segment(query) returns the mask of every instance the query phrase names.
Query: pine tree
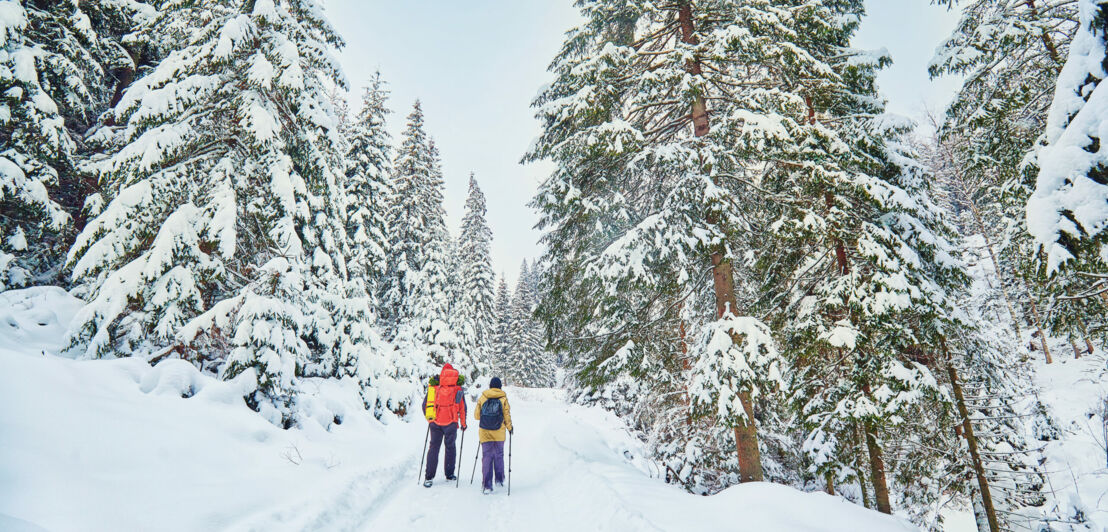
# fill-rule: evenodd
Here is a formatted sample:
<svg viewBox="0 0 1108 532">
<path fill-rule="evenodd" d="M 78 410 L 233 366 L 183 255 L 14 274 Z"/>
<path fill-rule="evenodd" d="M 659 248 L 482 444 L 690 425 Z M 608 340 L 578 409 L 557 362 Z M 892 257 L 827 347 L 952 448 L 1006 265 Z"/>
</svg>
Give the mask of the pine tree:
<svg viewBox="0 0 1108 532">
<path fill-rule="evenodd" d="M 459 245 L 459 284 L 462 290 L 459 306 L 456 313 L 471 339 L 467 348 L 473 349 L 481 359 L 491 358 L 496 340 L 497 317 L 494 288 L 495 276 L 492 269 L 490 250 L 492 233 L 485 219 L 486 209 L 485 197 L 471 172 L 469 184 L 469 194 L 466 202 Z"/>
<path fill-rule="evenodd" d="M 986 244 L 994 248 L 1001 282 L 1011 287 L 1011 297 L 1020 303 L 1017 312 L 1028 316 L 1038 338 L 1037 344 L 1049 363 L 1051 356 L 1043 329 L 1051 325 L 1040 301 L 1049 289 L 1036 280 L 1024 209 L 1033 188 L 1035 170 L 1034 159 L 1046 122 L 1050 96 L 1074 32 L 1076 16 L 1074 2 L 1063 0 L 975 0 L 961 5 L 961 20 L 949 39 L 939 47 L 929 69 L 932 76 L 959 75 L 966 79 L 949 108 L 941 132 L 962 181 L 977 184 L 974 198 L 978 216 L 989 230 L 985 232 Z M 952 0 L 942 0 L 938 4 L 953 5 Z"/>
<path fill-rule="evenodd" d="M 508 288 L 505 276 L 501 274 L 497 290 L 495 310 L 494 338 L 489 359 L 492 375 L 502 375 L 506 371 L 507 355 L 510 343 L 509 331 L 511 311 L 511 294 Z"/>
<path fill-rule="evenodd" d="M 105 1 L 81 2 L 65 0 L 54 2 L 4 2 L 0 7 L 0 126 L 0 212 L 5 213 L 0 218 L 0 290 L 40 282 L 57 282 L 66 248 L 72 240 L 75 216 L 79 228 L 81 207 L 92 188 L 83 179 L 79 167 L 84 154 L 79 140 L 94 123 L 97 115 L 107 106 L 115 83 L 113 75 L 136 68 L 131 57 L 118 40 L 142 22 L 145 4 L 122 5 Z"/>
<path fill-rule="evenodd" d="M 461 340 L 453 329 L 451 315 L 454 284 L 451 280 L 451 243 L 445 220 L 442 191 L 444 183 L 438 152 L 433 142 L 425 133 L 421 106 L 417 100 L 411 113 L 394 166 L 394 197 L 387 221 L 390 232 L 388 267 L 386 271 L 382 301 L 382 318 L 387 333 L 402 351 L 417 353 L 416 357 L 436 365 L 449 362 L 465 374 L 474 377 L 485 371 L 481 359 L 462 349 Z"/>
<path fill-rule="evenodd" d="M 796 143 L 765 176 L 763 190 L 787 201 L 773 203 L 775 213 L 768 227 L 771 246 L 758 252 L 760 277 L 768 281 L 762 290 L 772 324 L 780 328 L 790 367 L 792 403 L 806 433 L 804 449 L 810 472 L 825 478 L 830 492 L 836 478 L 848 477 L 860 438 L 868 454 L 869 476 L 878 510 L 890 514 L 895 494 L 888 481 L 905 474 L 933 478 L 939 474 L 922 463 L 901 459 L 884 451 L 887 446 L 923 438 L 932 426 L 917 421 L 949 415 L 950 407 L 924 353 L 936 351 L 944 336 L 963 326 L 955 317 L 952 297 L 961 293 L 967 280 L 951 239 L 955 231 L 943 222 L 944 212 L 930 199 L 929 177 L 905 140 L 912 124 L 887 115 L 876 89 L 875 73 L 889 62 L 888 56 L 851 49 L 849 43 L 865 10 L 861 1 L 814 4 L 794 21 L 796 33 L 811 62 L 802 83 L 792 89 L 803 106 L 793 111 L 796 122 L 789 132 Z"/>
<path fill-rule="evenodd" d="M 348 261 L 351 278 L 361 280 L 369 294 L 376 295 L 379 291 L 378 283 L 384 276 L 388 257 L 389 233 L 387 218 L 393 196 L 391 177 L 391 139 L 385 128 L 385 118 L 389 111 L 386 106 L 388 92 L 379 72 L 371 79 L 362 96 L 362 106 L 355 118 L 348 126 L 347 141 L 346 195 L 349 203 L 346 221 L 346 230 L 351 239 L 351 255 Z"/>
<path fill-rule="evenodd" d="M 431 228 L 427 212 L 431 208 L 429 191 L 433 163 L 429 141 L 424 129 L 423 114 L 420 102 L 416 100 L 393 165 L 394 174 L 392 180 L 394 192 L 386 220 L 386 226 L 392 228 L 389 234 L 387 266 L 381 289 L 381 308 L 380 317 L 388 339 L 394 337 L 403 315 L 405 304 L 409 300 L 414 278 L 425 261 L 424 245 L 431 240 Z"/>
<path fill-rule="evenodd" d="M 335 374 L 341 355 L 336 317 L 344 313 L 347 241 L 342 223 L 344 203 L 338 138 L 323 79 L 343 85 L 341 70 L 325 50 L 343 44 L 312 0 L 257 1 L 246 13 L 239 2 L 227 1 L 200 5 L 182 4 L 167 5 L 151 26 L 173 34 L 179 47 L 127 89 L 105 118 L 118 149 L 90 167 L 104 184 L 106 206 L 82 231 L 68 257 L 75 280 L 83 285 L 90 302 L 77 316 L 70 341 L 89 357 L 171 346 L 202 365 L 231 352 L 218 367 L 224 379 L 255 371 L 259 387 L 247 400 L 274 421 L 290 422 L 290 406 L 295 376 Z"/>
<path fill-rule="evenodd" d="M 1080 4 L 1080 25 L 1069 49 L 1069 55 L 1058 77 L 1057 87 L 1045 130 L 1045 146 L 1038 155 L 1037 164 L 1040 169 L 1035 190 L 1027 202 L 1028 229 L 1043 257 L 1040 272 L 1046 276 L 1055 276 L 1063 271 L 1076 272 L 1082 279 L 1065 290 L 1077 297 L 1097 300 L 1108 288 L 1108 233 L 1104 230 L 1108 222 L 1108 179 L 1105 170 L 1108 166 L 1101 143 L 1102 124 L 1108 123 L 1108 85 L 1100 85 L 1106 74 L 1104 64 L 1108 63 L 1108 3 L 1092 0 L 1083 0 Z"/>
<path fill-rule="evenodd" d="M 816 8 L 781 9 L 770 1 L 720 1 L 666 4 L 620 1 L 580 3 L 585 23 L 571 33 L 553 64 L 556 80 L 535 102 L 546 129 L 529 158 L 551 158 L 559 165 L 554 175 L 542 185 L 534 203 L 542 213 L 539 227 L 545 230 L 548 297 L 539 308 L 556 349 L 567 356 L 572 380 L 585 399 L 616 395 L 647 398 L 656 392 L 669 399 L 669 403 L 629 407 L 625 414 L 663 417 L 684 409 L 716 420 L 733 434 L 740 481 L 763 479 L 754 408 L 756 397 L 780 387 L 781 361 L 765 334 L 743 334 L 766 329 L 757 319 L 747 318 L 751 296 L 745 292 L 749 265 L 742 252 L 762 206 L 757 185 L 765 163 L 792 159 L 794 131 L 805 129 L 803 98 L 791 89 L 798 79 L 823 79 L 825 65 L 811 59 L 797 25 Z M 737 377 L 725 381 L 712 372 L 723 369 Z M 722 398 L 737 398 L 725 409 L 716 408 Z M 637 393 L 646 378 L 654 393 Z M 648 417 L 636 421 L 654 431 L 654 422 Z M 680 464 L 675 481 L 687 481 Z"/>
<path fill-rule="evenodd" d="M 507 337 L 505 359 L 505 377 L 514 385 L 529 387 L 548 387 L 554 384 L 555 369 L 542 345 L 541 326 L 533 316 L 536 299 L 532 274 L 534 266 L 529 268 L 526 259 L 522 265 L 516 288 L 512 299 Z"/>
</svg>

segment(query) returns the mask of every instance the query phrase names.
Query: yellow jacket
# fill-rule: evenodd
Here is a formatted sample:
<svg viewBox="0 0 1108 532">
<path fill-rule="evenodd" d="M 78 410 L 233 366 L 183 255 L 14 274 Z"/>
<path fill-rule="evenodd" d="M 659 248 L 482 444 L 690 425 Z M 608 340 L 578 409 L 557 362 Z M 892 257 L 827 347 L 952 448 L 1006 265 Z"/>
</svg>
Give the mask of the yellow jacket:
<svg viewBox="0 0 1108 532">
<path fill-rule="evenodd" d="M 502 403 L 503 417 L 503 422 L 501 426 L 498 430 L 491 430 L 479 429 L 480 443 L 495 441 L 505 441 L 506 437 L 506 431 L 512 429 L 512 424 L 509 404 L 505 392 L 498 388 L 491 388 L 484 391 L 478 400 L 476 408 L 474 408 L 474 419 L 480 420 L 480 414 L 483 404 L 489 399 L 500 399 Z"/>
</svg>

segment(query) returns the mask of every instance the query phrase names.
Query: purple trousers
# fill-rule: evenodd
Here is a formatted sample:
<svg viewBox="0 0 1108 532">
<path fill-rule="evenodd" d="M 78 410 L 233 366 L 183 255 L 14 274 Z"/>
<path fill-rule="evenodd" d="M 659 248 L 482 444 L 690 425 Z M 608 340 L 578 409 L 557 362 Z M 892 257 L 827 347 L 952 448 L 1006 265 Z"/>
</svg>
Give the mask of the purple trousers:
<svg viewBox="0 0 1108 532">
<path fill-rule="evenodd" d="M 504 469 L 504 441 L 490 441 L 481 444 L 483 476 L 483 487 L 486 489 L 492 489 L 493 484 L 493 473 L 495 468 L 495 479 L 498 484 L 502 484 L 505 478 Z"/>
</svg>

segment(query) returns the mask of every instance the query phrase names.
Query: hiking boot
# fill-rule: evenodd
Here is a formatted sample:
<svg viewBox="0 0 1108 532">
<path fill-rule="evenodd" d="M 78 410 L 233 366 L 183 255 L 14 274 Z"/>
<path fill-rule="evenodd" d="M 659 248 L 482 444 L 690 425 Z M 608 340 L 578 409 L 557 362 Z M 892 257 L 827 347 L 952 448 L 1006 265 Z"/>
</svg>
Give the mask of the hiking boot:
<svg viewBox="0 0 1108 532">
<path fill-rule="evenodd" d="M 452 475 L 451 476 L 447 476 L 446 479 L 448 481 L 456 481 L 457 479 L 457 477 Z"/>
<path fill-rule="evenodd" d="M 500 481 L 498 481 L 497 483 L 496 481 L 496 486 L 499 488 L 504 488 L 504 482 Z"/>
<path fill-rule="evenodd" d="M 484 495 L 488 495 L 493 493 L 493 490 L 490 488 L 485 488 L 482 490 L 482 494 Z"/>
<path fill-rule="evenodd" d="M 423 485 L 425 488 L 429 488 L 432 487 L 433 483 L 431 479 L 430 481 L 429 479 L 424 481 Z"/>
</svg>

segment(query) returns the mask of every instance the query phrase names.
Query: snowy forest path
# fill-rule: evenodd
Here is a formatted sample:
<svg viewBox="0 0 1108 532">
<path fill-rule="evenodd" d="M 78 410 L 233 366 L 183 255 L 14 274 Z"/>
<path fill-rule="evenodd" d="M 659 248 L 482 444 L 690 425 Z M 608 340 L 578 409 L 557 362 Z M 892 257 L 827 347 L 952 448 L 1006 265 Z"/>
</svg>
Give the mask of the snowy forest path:
<svg viewBox="0 0 1108 532">
<path fill-rule="evenodd" d="M 613 530 L 631 528 L 638 530 L 659 530 L 674 529 L 653 523 L 631 500 L 635 491 L 641 491 L 645 481 L 668 491 L 677 489 L 649 479 L 647 465 L 633 440 L 614 428 L 620 426 L 601 411 L 566 405 L 559 390 L 508 390 L 514 422 L 518 430 L 512 437 L 512 496 L 499 488 L 490 496 L 481 495 L 480 463 L 472 484 L 469 479 L 478 448 L 476 423 L 471 421 L 464 448 L 458 457 L 456 472 L 461 478 L 461 486 L 457 488 L 438 471 L 432 489 L 424 488 L 416 482 L 419 453 L 413 453 L 395 494 L 388 497 L 389 503 L 371 514 L 356 530 L 431 530 L 442 524 L 445 515 L 455 529 L 489 531 L 526 529 L 541 530 L 556 522 L 566 526 Z M 414 446 L 422 442 L 422 423 L 413 423 L 407 430 Z"/>
<path fill-rule="evenodd" d="M 628 433 L 619 419 L 602 409 L 567 404 L 561 390 L 508 388 L 516 431 L 512 445 L 512 496 L 499 488 L 491 495 L 481 495 L 480 464 L 471 485 L 470 477 L 477 451 L 477 424 L 472 421 L 454 471 L 461 477 L 460 488 L 445 480 L 440 466 L 432 488 L 423 488 L 419 467 L 426 426 L 418 421 L 389 429 L 405 450 L 356 473 L 334 491 L 314 494 L 292 508 L 234 528 L 240 530 L 439 530 L 445 526 L 455 531 L 564 530 L 622 530 L 651 531 L 717 529 L 737 529 L 736 515 L 742 514 L 740 530 L 897 530 L 899 523 L 824 494 L 799 494 L 790 488 L 771 484 L 737 486 L 715 497 L 698 497 L 661 481 L 662 471 L 647 457 L 643 444 Z M 827 524 L 819 516 L 845 513 L 858 518 Z M 797 494 L 812 512 L 795 512 Z M 476 401 L 471 396 L 469 416 Z"/>
</svg>

